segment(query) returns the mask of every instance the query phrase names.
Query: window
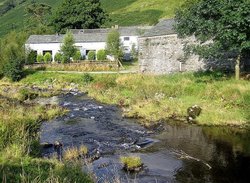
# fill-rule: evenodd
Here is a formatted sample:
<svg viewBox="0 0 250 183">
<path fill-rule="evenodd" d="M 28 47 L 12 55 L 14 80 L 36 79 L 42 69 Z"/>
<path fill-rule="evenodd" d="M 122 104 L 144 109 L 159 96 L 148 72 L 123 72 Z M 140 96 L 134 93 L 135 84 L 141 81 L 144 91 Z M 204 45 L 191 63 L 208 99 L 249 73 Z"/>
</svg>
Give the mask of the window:
<svg viewBox="0 0 250 183">
<path fill-rule="evenodd" d="M 124 37 L 124 41 L 129 41 L 130 39 L 130 37 Z"/>
</svg>

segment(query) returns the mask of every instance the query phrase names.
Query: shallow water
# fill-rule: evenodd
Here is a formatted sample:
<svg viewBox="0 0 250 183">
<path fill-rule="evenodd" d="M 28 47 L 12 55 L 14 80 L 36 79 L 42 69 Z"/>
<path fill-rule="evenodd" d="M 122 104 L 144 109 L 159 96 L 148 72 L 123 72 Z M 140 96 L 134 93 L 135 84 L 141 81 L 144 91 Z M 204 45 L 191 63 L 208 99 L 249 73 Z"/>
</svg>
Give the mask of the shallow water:
<svg viewBox="0 0 250 183">
<path fill-rule="evenodd" d="M 250 182 L 250 135 L 249 131 L 236 130 L 228 128 L 205 128 L 188 125 L 168 125 L 164 126 L 165 130 L 160 133 L 154 133 L 138 125 L 135 120 L 123 118 L 120 110 L 114 106 L 100 104 L 83 94 L 75 93 L 71 93 L 63 96 L 55 97 L 51 101 L 69 109 L 71 111 L 65 116 L 43 124 L 41 130 L 41 142 L 53 143 L 59 140 L 63 145 L 64 149 L 75 146 L 86 145 L 90 152 L 98 149 L 101 154 L 101 158 L 95 161 L 87 167 L 83 167 L 85 170 L 94 172 L 97 178 L 97 182 L 112 181 L 118 178 L 122 182 L 135 182 L 144 183 L 156 182 L 160 183 L 171 182 Z M 123 171 L 118 159 L 121 155 L 140 155 L 145 166 L 144 170 L 137 174 L 128 174 Z M 49 157 L 54 152 L 53 148 L 45 149 L 43 153 L 45 157 Z M 51 102 L 41 98 L 39 102 L 45 104 Z"/>
</svg>

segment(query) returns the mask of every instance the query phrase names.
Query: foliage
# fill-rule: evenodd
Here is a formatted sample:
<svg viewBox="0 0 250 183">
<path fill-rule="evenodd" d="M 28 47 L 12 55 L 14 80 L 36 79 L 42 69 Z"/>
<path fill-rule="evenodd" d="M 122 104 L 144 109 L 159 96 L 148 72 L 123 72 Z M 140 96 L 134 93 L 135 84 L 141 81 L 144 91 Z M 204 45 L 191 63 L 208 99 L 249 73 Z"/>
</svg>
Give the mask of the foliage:
<svg viewBox="0 0 250 183">
<path fill-rule="evenodd" d="M 59 32 L 74 28 L 78 29 L 87 28 L 92 29 L 101 27 L 105 22 L 107 19 L 107 15 L 101 7 L 101 4 L 99 0 L 64 0 L 61 5 L 58 8 L 54 14 L 52 20 L 52 25 L 54 25 L 57 32 L 58 31 Z"/>
<path fill-rule="evenodd" d="M 89 74 L 87 73 L 83 75 L 83 79 L 84 83 L 89 83 L 93 81 L 95 79 Z"/>
<path fill-rule="evenodd" d="M 110 21 L 107 21 L 104 26 L 106 27 L 110 27 L 117 24 L 121 26 L 144 25 L 153 25 L 157 23 L 161 18 L 173 18 L 175 9 L 181 5 L 185 1 L 183 0 L 130 0 L 101 0 L 101 5 L 104 10 L 110 15 Z M 2 36 L 14 29 L 19 30 L 23 28 L 23 25 L 27 25 L 24 20 L 25 8 L 31 3 L 28 0 L 21 5 L 17 4 L 16 8 L 12 9 L 7 13 L 3 16 L 0 16 L 0 20 L 1 24 L 0 29 L 0 36 Z M 58 0 L 54 1 L 50 0 L 42 1 L 44 0 L 36 0 L 37 3 L 46 3 L 52 7 L 53 10 L 59 7 L 64 0 Z M 46 31 L 47 34 L 48 27 L 42 26 L 36 29 L 34 34 L 42 34 Z M 29 31 L 34 29 L 28 29 Z M 49 32 L 54 33 L 50 31 L 49 31 Z"/>
<path fill-rule="evenodd" d="M 44 56 L 42 54 L 38 54 L 36 59 L 38 63 L 42 63 L 44 60 Z"/>
<path fill-rule="evenodd" d="M 36 61 L 37 56 L 37 52 L 33 50 L 30 50 L 27 55 L 27 57 L 25 63 L 26 64 L 34 64 Z"/>
<path fill-rule="evenodd" d="M 52 61 L 52 57 L 51 53 L 48 52 L 47 51 L 43 57 L 45 57 L 43 59 L 45 63 L 48 63 Z"/>
<path fill-rule="evenodd" d="M 58 52 L 57 52 L 54 57 L 54 60 L 57 62 L 61 62 L 63 58 L 63 57 L 62 53 Z"/>
<path fill-rule="evenodd" d="M 120 157 L 120 160 L 123 164 L 125 166 L 129 169 L 137 168 L 141 166 L 142 166 L 142 162 L 140 157 L 134 156 L 130 156 L 126 157 Z"/>
<path fill-rule="evenodd" d="M 89 51 L 87 55 L 89 61 L 90 60 L 95 60 L 96 58 L 96 52 L 94 51 Z"/>
<path fill-rule="evenodd" d="M 25 59 L 25 52 L 23 46 L 23 45 L 27 38 L 27 34 L 23 32 L 18 33 L 14 32 L 10 32 L 12 33 L 7 34 L 4 38 L 0 39 L 0 76 L 4 76 L 4 72 L 10 77 L 15 80 L 21 77 L 22 73 L 22 67 L 24 63 Z M 14 75 L 18 76 L 16 77 L 18 78 L 14 78 Z"/>
<path fill-rule="evenodd" d="M 79 50 L 77 51 L 76 51 L 75 55 L 73 57 L 73 61 L 79 61 L 83 58 L 82 57 L 80 50 Z"/>
<path fill-rule="evenodd" d="M 73 36 L 72 32 L 68 31 L 67 32 L 64 37 L 62 47 L 61 45 L 61 50 L 63 54 L 63 63 L 67 63 L 71 61 L 69 60 L 76 54 L 77 50 L 74 44 L 75 44 L 74 36 Z"/>
<path fill-rule="evenodd" d="M 97 60 L 100 61 L 106 60 L 107 54 L 106 55 L 106 50 L 98 50 L 97 55 Z"/>
<path fill-rule="evenodd" d="M 122 53 L 120 38 L 120 33 L 116 30 L 114 29 L 109 32 L 106 45 L 106 49 L 108 54 L 114 56 L 115 60 L 119 59 L 123 56 Z"/>
<path fill-rule="evenodd" d="M 51 10 L 52 8 L 51 6 L 44 3 L 32 3 L 27 6 L 26 6 L 25 10 L 26 16 L 25 29 L 32 34 L 43 34 L 47 33 L 48 34 L 53 33 L 52 29 L 48 25 L 48 18 L 51 14 Z"/>
<path fill-rule="evenodd" d="M 206 58 L 210 58 L 228 55 L 228 53 L 234 53 L 229 56 L 234 59 L 238 58 L 238 63 L 241 57 L 249 56 L 250 44 L 250 36 L 249 32 L 250 26 L 250 1 L 246 0 L 231 1 L 227 0 L 215 0 L 211 1 L 203 0 L 189 0 L 186 4 L 179 9 L 176 14 L 176 23 L 177 21 L 176 29 L 179 35 L 183 37 L 190 36 L 194 34 L 197 39 L 202 42 L 210 41 L 204 44 L 193 46 L 193 51 Z"/>
<path fill-rule="evenodd" d="M 17 81 L 21 79 L 23 75 L 23 70 L 24 58 L 21 54 L 20 51 L 21 53 L 20 49 L 17 44 L 11 43 L 13 44 L 9 44 L 5 50 L 5 57 L 6 61 L 4 67 L 4 75 L 9 78 L 13 81 Z"/>
</svg>

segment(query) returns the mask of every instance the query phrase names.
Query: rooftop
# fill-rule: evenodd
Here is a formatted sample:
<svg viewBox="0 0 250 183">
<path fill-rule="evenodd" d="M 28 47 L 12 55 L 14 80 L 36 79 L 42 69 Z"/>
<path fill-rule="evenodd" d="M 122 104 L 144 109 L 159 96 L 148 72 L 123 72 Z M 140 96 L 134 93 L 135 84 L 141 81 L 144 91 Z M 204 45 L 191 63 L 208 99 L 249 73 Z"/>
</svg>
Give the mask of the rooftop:
<svg viewBox="0 0 250 183">
<path fill-rule="evenodd" d="M 110 28 L 106 28 L 108 29 L 72 29 L 71 32 L 73 33 L 74 37 L 76 43 L 87 42 L 106 42 L 107 37 L 109 32 L 113 29 Z M 52 43 L 62 43 L 64 35 L 31 35 L 27 41 L 26 44 L 33 44 Z M 118 27 L 117 29 L 120 33 L 121 36 L 140 36 L 142 35 L 151 28 L 153 28 L 149 26 L 141 27 L 132 26 L 134 27 Z"/>
<path fill-rule="evenodd" d="M 176 33 L 174 29 L 175 20 L 173 19 L 166 19 L 159 22 L 159 23 L 147 31 L 143 35 L 142 37 L 150 37 L 166 35 L 174 34 Z"/>
</svg>

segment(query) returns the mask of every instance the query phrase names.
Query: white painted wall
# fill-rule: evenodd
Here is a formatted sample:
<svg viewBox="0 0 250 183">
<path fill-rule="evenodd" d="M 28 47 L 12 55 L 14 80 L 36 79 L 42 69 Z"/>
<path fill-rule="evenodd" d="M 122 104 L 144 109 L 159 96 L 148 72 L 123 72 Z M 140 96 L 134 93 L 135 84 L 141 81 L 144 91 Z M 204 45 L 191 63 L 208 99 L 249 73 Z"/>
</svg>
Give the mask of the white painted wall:
<svg viewBox="0 0 250 183">
<path fill-rule="evenodd" d="M 43 54 L 43 51 L 52 51 L 53 60 L 56 53 L 57 53 L 60 51 L 61 43 L 50 43 L 44 44 L 40 43 L 42 44 L 26 44 L 25 46 L 27 50 L 30 49 L 38 52 L 36 53 L 39 54 Z M 86 51 L 89 50 L 95 50 L 96 52 L 99 50 L 105 49 L 106 47 L 106 42 L 88 42 L 80 43 L 76 42 L 75 45 L 81 51 L 82 55 L 86 56 Z M 138 50 L 138 36 L 121 36 L 120 39 L 123 46 L 123 47 L 128 48 L 128 50 L 124 52 L 129 53 L 130 53 L 131 50 L 133 45 L 134 44 Z M 124 40 L 125 37 L 129 37 L 129 40 L 127 41 Z"/>
<path fill-rule="evenodd" d="M 51 43 L 49 44 L 25 44 L 25 46 L 27 50 L 30 49 L 38 52 L 36 53 L 39 54 L 43 54 L 43 51 L 52 51 L 52 56 L 54 60 L 54 58 L 55 54 L 60 51 L 60 45 L 62 44 L 58 43 Z"/>
<path fill-rule="evenodd" d="M 125 47 L 129 48 L 129 52 L 130 52 L 134 43 L 135 46 L 137 50 L 138 48 L 138 36 L 121 36 L 120 39 L 123 46 L 124 47 Z M 129 37 L 129 41 L 124 40 L 125 37 Z"/>
</svg>

